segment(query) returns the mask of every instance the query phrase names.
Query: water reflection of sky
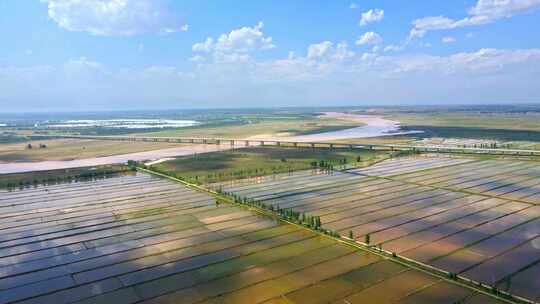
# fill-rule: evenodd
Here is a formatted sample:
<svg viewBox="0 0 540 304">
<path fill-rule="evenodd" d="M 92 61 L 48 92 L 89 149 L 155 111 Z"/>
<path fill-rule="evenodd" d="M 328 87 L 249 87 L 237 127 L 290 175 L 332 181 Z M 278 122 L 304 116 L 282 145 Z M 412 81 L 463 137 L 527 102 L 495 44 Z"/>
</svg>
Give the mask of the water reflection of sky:
<svg viewBox="0 0 540 304">
<path fill-rule="evenodd" d="M 326 132 L 298 137 L 301 141 L 332 140 L 336 140 L 354 138 L 365 138 L 400 135 L 424 133 L 421 131 L 404 131 L 402 130 L 399 122 L 386 119 L 379 117 L 372 116 L 365 120 L 365 125 L 353 128 L 336 131 Z M 358 117 L 362 117 L 360 114 Z"/>
<path fill-rule="evenodd" d="M 66 128 L 102 127 L 113 128 L 144 129 L 153 128 L 177 128 L 193 126 L 199 124 L 197 121 L 189 120 L 175 120 L 153 119 L 109 119 L 105 120 L 69 120 L 51 123 L 47 122 L 36 124 L 36 127 Z"/>
</svg>

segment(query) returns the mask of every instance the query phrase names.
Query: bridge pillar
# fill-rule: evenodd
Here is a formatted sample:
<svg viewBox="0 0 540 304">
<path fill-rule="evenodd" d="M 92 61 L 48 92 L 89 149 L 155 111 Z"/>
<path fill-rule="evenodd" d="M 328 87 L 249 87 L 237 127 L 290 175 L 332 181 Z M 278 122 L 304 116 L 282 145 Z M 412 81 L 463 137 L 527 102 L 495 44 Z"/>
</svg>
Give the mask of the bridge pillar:
<svg viewBox="0 0 540 304">
<path fill-rule="evenodd" d="M 297 141 L 296 143 L 295 141 L 293 144 L 294 147 L 297 147 L 298 145 Z"/>
<path fill-rule="evenodd" d="M 332 149 L 334 148 L 334 145 L 333 144 L 329 144 L 329 148 Z"/>
<path fill-rule="evenodd" d="M 315 148 L 315 144 L 313 143 L 309 144 L 312 146 L 310 147 L 314 149 Z"/>
<path fill-rule="evenodd" d="M 277 146 L 281 146 L 281 142 L 279 141 L 276 142 Z"/>
<path fill-rule="evenodd" d="M 217 146 L 218 145 L 222 144 L 221 143 L 221 142 L 218 138 L 216 141 Z"/>
<path fill-rule="evenodd" d="M 244 144 L 245 144 L 246 147 L 249 146 L 249 142 L 247 139 Z"/>
<path fill-rule="evenodd" d="M 263 146 L 265 145 L 265 142 L 264 141 L 260 141 L 260 145 Z"/>
</svg>

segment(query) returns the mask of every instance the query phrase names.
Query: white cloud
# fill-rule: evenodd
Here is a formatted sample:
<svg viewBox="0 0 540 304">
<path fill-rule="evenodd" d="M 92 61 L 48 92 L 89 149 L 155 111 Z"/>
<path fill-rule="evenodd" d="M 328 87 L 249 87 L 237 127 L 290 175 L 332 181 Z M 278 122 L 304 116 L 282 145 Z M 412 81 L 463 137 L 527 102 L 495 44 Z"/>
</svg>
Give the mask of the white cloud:
<svg viewBox="0 0 540 304">
<path fill-rule="evenodd" d="M 442 16 L 435 16 L 431 17 L 428 17 L 417 19 L 413 21 L 413 28 L 410 32 L 410 38 L 420 38 L 424 36 L 429 30 L 440 30 L 447 29 L 455 27 L 455 21 L 449 18 Z"/>
<path fill-rule="evenodd" d="M 347 43 L 344 42 L 335 44 L 329 41 L 322 41 L 324 42 L 309 45 L 307 51 L 307 59 L 312 60 L 344 60 L 352 57 L 356 54 L 349 50 Z"/>
<path fill-rule="evenodd" d="M 356 41 L 356 45 L 376 45 L 382 43 L 383 41 L 382 37 L 378 34 L 374 32 L 366 32 Z"/>
<path fill-rule="evenodd" d="M 214 50 L 214 39 L 210 37 L 209 37 L 203 42 L 195 43 L 192 47 L 192 51 L 195 52 L 204 52 L 208 53 Z"/>
<path fill-rule="evenodd" d="M 214 61 L 214 62 L 221 63 L 235 64 L 238 63 L 248 63 L 251 59 L 251 58 L 248 54 L 242 53 L 230 53 L 216 52 L 213 57 Z"/>
<path fill-rule="evenodd" d="M 215 46 L 216 50 L 223 51 L 250 52 L 249 51 L 260 49 L 268 49 L 276 47 L 272 42 L 272 37 L 265 37 L 262 31 L 263 23 L 259 22 L 255 27 L 243 27 L 239 29 L 236 29 L 227 34 L 222 34 L 217 40 Z"/>
<path fill-rule="evenodd" d="M 403 50 L 403 46 L 399 45 L 389 45 L 385 47 L 384 47 L 383 51 L 386 52 L 395 51 L 393 52 L 398 51 L 399 51 Z"/>
<path fill-rule="evenodd" d="M 456 42 L 456 39 L 453 37 L 443 37 L 441 40 L 442 43 L 448 44 Z"/>
<path fill-rule="evenodd" d="M 328 56 L 327 55 L 333 47 L 333 43 L 329 41 L 325 41 L 320 43 L 316 44 L 309 45 L 307 54 L 307 58 L 310 59 L 314 59 L 324 57 Z"/>
<path fill-rule="evenodd" d="M 189 58 L 190 61 L 195 62 L 203 62 L 207 59 L 203 56 L 199 55 L 196 55 Z"/>
<path fill-rule="evenodd" d="M 68 69 L 69 70 L 99 70 L 103 69 L 103 64 L 98 62 L 89 60 L 85 57 L 81 57 L 77 59 L 71 59 L 64 64 L 64 68 Z"/>
<path fill-rule="evenodd" d="M 384 17 L 384 10 L 380 9 L 371 9 L 361 14 L 361 18 L 359 23 L 362 27 L 370 23 L 376 22 L 380 22 Z"/>
<path fill-rule="evenodd" d="M 370 81 L 389 79 L 406 79 L 410 77 L 419 77 L 424 84 L 415 84 L 420 88 L 439 79 L 441 85 L 450 79 L 456 79 L 465 80 L 464 85 L 470 88 L 473 81 L 484 79 L 494 79 L 495 83 L 506 77 L 510 77 L 517 82 L 521 79 L 528 79 L 530 73 L 537 74 L 540 67 L 540 49 L 507 50 L 491 49 L 481 49 L 477 51 L 457 53 L 446 56 L 435 56 L 422 54 L 412 55 L 387 56 L 372 52 L 352 55 L 345 60 L 325 60 L 332 55 L 332 42 L 325 41 L 321 43 L 310 46 L 306 57 L 290 57 L 286 59 L 260 62 L 252 66 L 256 69 L 249 73 L 260 80 L 276 82 L 299 81 L 315 82 L 321 86 L 325 86 L 324 80 L 338 79 L 343 82 L 352 82 L 356 79 L 361 79 L 369 76 Z"/>
<path fill-rule="evenodd" d="M 480 16 L 484 18 L 495 19 L 509 17 L 535 9 L 540 6 L 540 0 L 478 0 L 477 4 L 469 10 L 469 14 L 473 16 Z"/>
<path fill-rule="evenodd" d="M 176 67 L 170 66 L 150 66 L 140 70 L 134 71 L 135 77 L 138 77 L 142 79 L 153 79 L 172 78 L 185 79 L 194 77 L 194 73 L 188 73 L 181 71 Z"/>
<path fill-rule="evenodd" d="M 352 9 L 357 9 L 359 8 L 358 4 L 353 2 L 354 3 L 350 3 L 349 8 Z"/>
<path fill-rule="evenodd" d="M 465 52 L 457 53 L 445 56 L 417 55 L 413 56 L 391 57 L 385 58 L 386 61 L 391 62 L 395 65 L 394 72 L 420 72 L 433 71 L 448 74 L 464 73 L 469 74 L 495 75 L 499 73 L 508 72 L 514 67 L 519 66 L 526 68 L 529 63 L 537 67 L 540 63 L 540 49 L 505 50 L 495 49 L 481 49 L 474 52 Z"/>
<path fill-rule="evenodd" d="M 87 32 L 93 35 L 108 36 L 130 36 L 140 34 L 167 34 L 187 30 L 187 26 L 176 16 L 170 11 L 167 0 L 41 0 L 47 3 L 49 18 L 56 22 L 58 26 L 68 31 L 83 32 Z"/>
<path fill-rule="evenodd" d="M 291 54 L 281 59 L 254 60 L 242 61 L 246 53 L 226 53 L 229 57 L 214 62 L 197 64 L 194 70 L 184 71 L 176 66 L 153 66 L 141 68 L 124 69 L 113 68 L 84 57 L 71 60 L 60 66 L 15 67 L 0 67 L 0 103 L 14 107 L 26 107 L 26 110 L 81 107 L 122 108 L 148 105 L 172 108 L 184 107 L 223 106 L 234 100 L 234 105 L 249 106 L 256 100 L 259 105 L 305 105 L 311 103 L 333 105 L 329 100 L 337 100 L 341 103 L 357 104 L 379 102 L 460 102 L 534 101 L 540 98 L 537 88 L 540 86 L 540 49 L 485 49 L 442 56 L 435 56 L 423 54 L 390 56 L 369 52 L 356 54 L 347 49 L 347 44 L 324 41 L 308 47 L 305 53 L 300 56 Z M 236 63 L 232 65 L 225 60 L 232 60 Z"/>
<path fill-rule="evenodd" d="M 259 22 L 258 24 L 252 27 L 244 27 L 232 30 L 231 32 L 222 34 L 216 39 L 209 37 L 203 42 L 195 43 L 192 47 L 192 51 L 198 53 L 204 53 L 211 54 L 215 62 L 228 63 L 246 62 L 250 60 L 248 53 L 255 51 L 271 49 L 275 47 L 272 40 L 272 37 L 266 37 L 262 30 L 264 26 L 262 22 Z M 196 61 L 203 61 L 202 55 L 198 56 Z"/>
<path fill-rule="evenodd" d="M 509 18 L 516 15 L 532 11 L 540 7 L 540 0 L 478 0 L 476 4 L 468 10 L 468 16 L 464 18 L 457 20 L 442 16 L 433 16 L 417 19 L 413 21 L 413 27 L 410 32 L 409 37 L 410 39 L 423 37 L 428 31 L 452 29 L 469 26 L 481 25 L 491 23 L 503 18 Z"/>
</svg>

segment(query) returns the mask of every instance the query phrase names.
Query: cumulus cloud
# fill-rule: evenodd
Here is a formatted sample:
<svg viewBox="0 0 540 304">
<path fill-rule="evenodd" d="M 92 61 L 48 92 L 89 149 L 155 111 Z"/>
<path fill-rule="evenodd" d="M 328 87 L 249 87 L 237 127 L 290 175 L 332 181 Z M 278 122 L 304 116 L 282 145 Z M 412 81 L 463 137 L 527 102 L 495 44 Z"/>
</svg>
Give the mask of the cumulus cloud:
<svg viewBox="0 0 540 304">
<path fill-rule="evenodd" d="M 491 23 L 503 18 L 508 18 L 540 8 L 540 0 L 479 0 L 474 6 L 468 10 L 468 16 L 461 19 L 454 19 L 443 16 L 433 16 L 417 19 L 413 21 L 413 27 L 410 32 L 409 37 L 410 39 L 423 37 L 429 31 L 453 29 L 462 27 L 480 25 Z"/>
<path fill-rule="evenodd" d="M 46 2 L 48 7 L 48 15 L 50 19 L 57 23 L 58 26 L 68 31 L 81 32 L 86 32 L 93 35 L 108 36 L 130 36 L 140 34 L 166 34 L 183 31 L 187 31 L 188 27 L 183 21 L 170 10 L 167 0 L 54 0 L 42 0 L 42 2 Z"/>
<path fill-rule="evenodd" d="M 356 41 L 356 45 L 375 45 L 379 44 L 383 42 L 383 38 L 378 34 L 374 32 L 366 32 Z"/>
<path fill-rule="evenodd" d="M 443 37 L 441 40 L 442 43 L 448 44 L 456 42 L 456 39 L 453 37 Z"/>
<path fill-rule="evenodd" d="M 394 52 L 403 50 L 403 46 L 401 45 L 389 45 L 385 47 L 384 47 L 383 51 L 385 52 L 389 52 L 394 51 Z"/>
<path fill-rule="evenodd" d="M 209 37 L 203 42 L 195 43 L 192 47 L 192 51 L 197 52 L 204 52 L 208 53 L 214 50 L 214 39 L 210 37 Z"/>
<path fill-rule="evenodd" d="M 333 43 L 329 41 L 325 41 L 317 44 L 313 44 L 308 47 L 308 51 L 307 55 L 308 59 L 313 59 L 325 57 L 330 53 L 330 51 L 333 47 Z"/>
<path fill-rule="evenodd" d="M 307 59 L 314 60 L 321 60 L 319 59 L 328 60 L 342 60 L 353 57 L 355 54 L 354 52 L 349 50 L 347 43 L 344 42 L 335 44 L 330 41 L 322 41 L 324 42 L 309 45 L 307 51 Z"/>
<path fill-rule="evenodd" d="M 515 15 L 523 13 L 537 8 L 540 6 L 540 0 L 479 0 L 478 1 L 475 6 L 470 9 L 469 12 L 470 15 L 484 18 L 495 19 L 507 17 L 511 17 Z"/>
<path fill-rule="evenodd" d="M 189 60 L 193 62 L 203 62 L 207 59 L 203 56 L 199 55 L 196 55 L 189 58 Z"/>
<path fill-rule="evenodd" d="M 454 74 L 459 73 L 489 75 L 493 76 L 505 72 L 509 72 L 516 67 L 521 67 L 526 69 L 529 64 L 537 67 L 540 63 L 540 49 L 529 49 L 511 50 L 486 48 L 471 52 L 462 52 L 444 56 L 420 55 L 384 58 L 385 60 L 390 61 L 395 65 L 391 72 L 407 73 L 410 72 L 423 72 L 432 71 L 445 74 Z"/>
<path fill-rule="evenodd" d="M 196 43 L 192 47 L 193 52 L 206 52 L 208 53 L 213 51 L 224 52 L 234 52 L 245 53 L 256 50 L 261 50 L 274 48 L 275 46 L 272 41 L 272 37 L 266 37 L 262 31 L 264 24 L 260 21 L 255 27 L 244 27 L 232 30 L 231 32 L 222 34 L 216 39 L 209 37 L 203 42 Z"/>
<path fill-rule="evenodd" d="M 507 50 L 503 49 L 481 49 L 476 51 L 456 53 L 446 56 L 437 56 L 422 54 L 389 56 L 371 52 L 352 55 L 345 60 L 325 60 L 332 55 L 331 43 L 327 42 L 311 45 L 308 49 L 306 57 L 290 57 L 286 59 L 263 61 L 251 66 L 253 70 L 248 74 L 262 81 L 281 82 L 293 81 L 314 82 L 324 87 L 327 81 L 338 79 L 342 82 L 352 82 L 356 79 L 364 79 L 368 77 L 371 82 L 377 83 L 386 79 L 409 79 L 416 78 L 424 84 L 416 83 L 419 88 L 435 81 L 441 81 L 436 84 L 452 83 L 457 79 L 464 80 L 464 85 L 470 88 L 474 81 L 484 81 L 481 79 L 489 79 L 497 83 L 508 77 L 517 83 L 538 74 L 537 70 L 540 66 L 540 49 Z"/>
<path fill-rule="evenodd" d="M 272 37 L 265 37 L 262 31 L 263 23 L 259 22 L 255 27 L 241 27 L 243 28 L 233 30 L 227 34 L 222 34 L 216 42 L 215 46 L 216 50 L 223 51 L 227 51 L 248 52 L 253 50 L 274 48 L 275 46 L 272 42 Z"/>
<path fill-rule="evenodd" d="M 371 9 L 361 14 L 361 18 L 359 23 L 361 26 L 365 26 L 369 24 L 369 23 L 380 22 L 384 17 L 384 10 L 380 9 Z"/>
<path fill-rule="evenodd" d="M 344 102 L 369 102 L 373 100 L 451 102 L 457 100 L 464 101 L 513 101 L 532 101 L 539 98 L 540 49 L 483 49 L 440 56 L 422 54 L 389 56 L 377 53 L 365 53 L 357 54 L 347 49 L 347 44 L 324 41 L 309 46 L 301 56 L 291 54 L 281 59 L 273 59 L 241 61 L 241 57 L 232 59 L 238 64 L 230 65 L 224 62 L 232 58 L 222 58 L 223 62 L 202 63 L 193 70 L 185 70 L 174 66 L 155 66 L 128 69 L 114 68 L 84 57 L 74 59 L 58 66 L 14 67 L 0 67 L 0 102 L 7 105 L 16 105 L 9 100 L 27 100 L 24 106 L 36 105 L 51 108 L 65 108 L 68 103 L 71 108 L 75 102 L 82 106 L 123 107 L 151 104 L 156 107 L 169 107 L 218 106 L 233 99 L 236 105 L 251 105 L 255 102 L 276 105 L 276 99 L 283 105 L 304 105 L 308 102 L 328 103 L 329 99 Z M 226 55 L 243 57 L 246 53 L 225 53 Z"/>
<path fill-rule="evenodd" d="M 258 24 L 252 27 L 242 27 L 220 35 L 217 39 L 212 37 L 208 37 L 202 42 L 195 43 L 192 47 L 192 51 L 199 54 L 196 61 L 204 61 L 206 58 L 200 54 L 207 54 L 212 56 L 215 61 L 232 63 L 235 62 L 244 62 L 249 61 L 250 58 L 249 53 L 260 50 L 266 50 L 275 48 L 271 37 L 268 37 L 262 32 L 264 25 L 261 21 Z"/>
</svg>

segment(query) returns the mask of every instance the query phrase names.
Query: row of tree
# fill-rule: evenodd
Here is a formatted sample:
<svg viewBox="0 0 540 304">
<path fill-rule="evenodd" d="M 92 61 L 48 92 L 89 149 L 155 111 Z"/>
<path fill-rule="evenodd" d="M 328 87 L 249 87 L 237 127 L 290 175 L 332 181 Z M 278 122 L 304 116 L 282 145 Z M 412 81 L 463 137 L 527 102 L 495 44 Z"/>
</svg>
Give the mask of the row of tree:
<svg viewBox="0 0 540 304">
<path fill-rule="evenodd" d="M 41 143 L 37 146 L 41 149 L 43 149 L 47 148 L 47 145 L 45 144 L 41 144 Z M 28 149 L 32 149 L 35 147 L 30 143 L 28 143 L 26 147 Z"/>
<path fill-rule="evenodd" d="M 11 179 L 0 181 L 0 188 L 6 188 L 9 190 L 26 188 L 31 187 L 36 187 L 39 185 L 51 185 L 63 183 L 68 183 L 101 179 L 112 177 L 118 173 L 127 171 L 123 169 L 97 169 L 95 170 L 88 170 L 78 173 L 74 172 L 72 173 L 53 173 L 45 175 L 41 177 L 37 173 L 32 179 L 20 178 L 15 177 Z"/>
<path fill-rule="evenodd" d="M 304 167 L 276 166 L 269 168 L 242 169 L 233 171 L 223 172 L 208 173 L 205 175 L 192 175 L 186 176 L 181 173 L 171 172 L 167 170 L 163 170 L 155 166 L 151 166 L 153 171 L 171 176 L 181 180 L 196 184 L 209 183 L 237 179 L 258 177 L 283 173 L 292 173 L 298 170 L 309 169 Z M 322 160 L 318 162 L 314 161 L 310 163 L 312 169 L 319 169 L 328 174 L 332 173 L 334 170 L 334 165 L 327 161 Z M 143 166 L 134 161 L 131 165 L 128 160 L 128 166 Z"/>
<path fill-rule="evenodd" d="M 314 216 L 295 211 L 290 208 L 282 208 L 278 205 L 270 204 L 263 201 L 250 198 L 242 197 L 235 193 L 223 191 L 221 187 L 216 190 L 217 193 L 230 199 L 236 203 L 269 211 L 275 214 L 285 220 L 296 223 L 317 231 L 336 237 L 340 237 L 338 232 L 323 228 L 321 218 L 318 216 Z"/>
</svg>

